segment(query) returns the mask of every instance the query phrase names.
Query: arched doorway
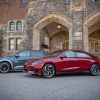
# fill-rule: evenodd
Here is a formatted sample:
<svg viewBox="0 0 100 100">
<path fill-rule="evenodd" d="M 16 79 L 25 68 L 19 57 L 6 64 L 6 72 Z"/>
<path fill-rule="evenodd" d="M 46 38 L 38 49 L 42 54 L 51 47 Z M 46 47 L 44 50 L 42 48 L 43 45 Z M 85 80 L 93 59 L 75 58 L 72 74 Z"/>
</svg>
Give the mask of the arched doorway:
<svg viewBox="0 0 100 100">
<path fill-rule="evenodd" d="M 41 42 L 47 45 L 48 45 L 48 51 L 51 52 L 58 50 L 65 49 L 72 49 L 72 24 L 71 20 L 67 18 L 64 16 L 57 14 L 51 14 L 47 16 L 42 18 L 43 19 L 41 19 L 34 25 L 33 30 L 33 49 L 37 49 L 37 50 L 41 49 L 40 46 Z"/>
<path fill-rule="evenodd" d="M 88 51 L 94 54 L 99 56 L 100 52 L 100 12 L 97 12 L 93 14 L 88 17 L 85 22 L 85 28 L 86 40 L 87 38 L 86 42 L 86 46 Z"/>
</svg>

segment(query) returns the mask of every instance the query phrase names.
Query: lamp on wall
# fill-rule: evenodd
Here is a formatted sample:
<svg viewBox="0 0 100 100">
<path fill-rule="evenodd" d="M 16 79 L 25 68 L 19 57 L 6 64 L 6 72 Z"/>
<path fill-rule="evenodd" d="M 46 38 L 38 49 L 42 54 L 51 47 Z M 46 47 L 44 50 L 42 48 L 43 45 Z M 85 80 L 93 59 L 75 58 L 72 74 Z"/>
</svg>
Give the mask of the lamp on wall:
<svg viewBox="0 0 100 100">
<path fill-rule="evenodd" d="M 62 27 L 59 23 L 57 26 L 57 29 L 61 29 Z"/>
</svg>

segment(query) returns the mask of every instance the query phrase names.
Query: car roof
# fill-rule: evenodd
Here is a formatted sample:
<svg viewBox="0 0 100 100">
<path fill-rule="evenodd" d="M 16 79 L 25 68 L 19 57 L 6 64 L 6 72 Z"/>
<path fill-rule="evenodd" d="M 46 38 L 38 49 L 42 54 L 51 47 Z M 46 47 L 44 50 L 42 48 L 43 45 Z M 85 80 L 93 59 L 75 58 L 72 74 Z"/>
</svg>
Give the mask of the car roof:
<svg viewBox="0 0 100 100">
<path fill-rule="evenodd" d="M 60 51 L 64 52 L 67 51 L 71 51 L 76 52 L 85 53 L 93 57 L 93 58 L 97 58 L 98 57 L 86 51 L 82 50 L 69 49 L 65 49 L 63 50 L 58 50 L 54 52 L 60 52 Z"/>
<path fill-rule="evenodd" d="M 70 51 L 79 52 L 86 52 L 82 50 L 78 50 L 70 49 L 65 49 L 63 50 L 58 50 L 53 52 L 58 52 L 62 51 L 62 52 L 66 51 Z"/>
<path fill-rule="evenodd" d="M 47 51 L 39 50 L 35 50 L 27 49 L 25 50 L 19 50 L 19 52 L 28 51 L 40 51 L 45 52 Z"/>
<path fill-rule="evenodd" d="M 62 52 L 66 51 L 70 51 L 79 52 L 84 52 L 89 53 L 83 50 L 79 50 L 71 49 L 64 49 L 62 50 L 58 50 L 53 52 L 58 52 L 62 51 Z"/>
</svg>

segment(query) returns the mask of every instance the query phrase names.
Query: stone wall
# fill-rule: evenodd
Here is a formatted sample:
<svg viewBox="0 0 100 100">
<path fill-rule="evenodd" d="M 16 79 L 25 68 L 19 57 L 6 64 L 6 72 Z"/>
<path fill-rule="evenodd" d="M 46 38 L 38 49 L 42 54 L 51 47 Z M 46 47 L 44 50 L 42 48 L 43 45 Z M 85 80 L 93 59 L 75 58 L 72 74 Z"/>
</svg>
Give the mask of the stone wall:
<svg viewBox="0 0 100 100">
<path fill-rule="evenodd" d="M 61 16 L 66 16 L 66 18 L 70 18 L 68 19 L 72 20 L 73 24 L 73 48 L 76 49 L 81 49 L 85 48 L 83 46 L 83 41 L 81 40 L 83 40 L 82 36 L 83 32 L 83 25 L 82 27 L 84 17 L 84 13 L 83 8 L 79 11 L 76 10 L 75 12 L 74 7 L 76 7 L 73 3 L 75 3 L 75 0 L 72 0 L 72 2 L 69 0 L 64 1 L 66 0 L 43 0 L 41 1 L 32 1 L 29 3 L 28 12 L 26 19 L 29 31 L 30 29 L 31 31 L 33 27 L 35 23 L 36 23 L 42 18 L 48 15 L 53 13 L 63 15 Z M 82 6 L 84 6 L 83 4 Z M 82 1 L 83 3 L 83 0 Z M 71 5 L 72 4 L 72 7 Z M 79 47 L 81 48 L 78 48 Z"/>
<path fill-rule="evenodd" d="M 3 31 L 3 39 L 2 43 L 4 55 L 5 54 L 7 53 L 6 49 L 7 45 L 7 36 L 11 36 L 13 35 L 15 36 L 20 35 L 22 37 L 21 50 L 26 49 L 33 48 L 33 33 L 34 35 L 33 29 L 34 25 L 40 20 L 46 16 L 52 14 L 58 14 L 63 16 L 72 21 L 72 45 L 72 49 L 80 49 L 84 50 L 85 46 L 84 41 L 85 43 L 84 34 L 85 36 L 84 27 L 84 22 L 85 18 L 96 11 L 100 11 L 100 0 L 95 1 L 97 2 L 92 2 L 96 0 L 29 0 L 28 8 L 28 12 L 27 9 L 27 5 L 24 5 L 22 8 L 21 4 L 20 6 L 18 0 L 15 0 L 15 4 L 17 4 L 15 11 L 15 15 L 13 12 L 13 16 L 11 16 L 11 12 L 10 10 L 14 8 L 15 5 L 10 5 L 11 8 L 9 9 L 10 13 L 8 15 L 10 16 L 6 16 L 7 18 L 5 24 L 6 22 L 5 27 Z M 20 19 L 21 17 L 23 20 L 25 16 L 25 19 L 24 28 L 23 32 L 19 33 L 7 33 L 7 26 L 8 20 L 16 19 Z M 44 43 L 43 36 L 44 38 L 44 33 L 43 35 L 41 30 L 41 36 L 40 41 L 43 41 Z M 4 9 L 5 5 L 3 8 L 0 9 Z M 9 6 L 7 5 L 6 5 L 7 7 Z M 1 12 L 0 14 L 4 12 Z M 0 0 L 2 1 L 4 0 Z M 1 4 L 0 6 L 1 8 Z M 70 32 L 69 34 L 71 34 Z M 22 10 L 19 10 L 20 9 Z"/>
<path fill-rule="evenodd" d="M 51 37 L 51 52 L 58 50 L 60 50 L 62 47 L 62 43 L 66 41 L 69 41 L 69 34 L 66 32 L 62 32 L 64 31 L 60 32 Z M 68 49 L 67 47 L 66 49 Z"/>
<path fill-rule="evenodd" d="M 86 14 L 85 18 L 86 17 L 91 14 L 97 11 L 100 11 L 100 0 L 86 0 L 86 7 L 84 11 L 85 11 L 85 16 Z"/>
<path fill-rule="evenodd" d="M 60 0 L 41 0 L 43 1 L 39 0 L 41 1 L 37 0 L 39 1 L 32 1 L 29 3 L 29 7 L 27 8 L 29 9 L 28 12 L 27 17 L 26 15 L 27 27 L 27 33 L 30 32 L 30 34 L 28 34 L 29 36 L 28 37 L 30 36 L 31 38 L 33 35 L 32 34 L 34 34 L 32 30 L 33 30 L 33 27 L 35 23 L 36 23 L 42 18 L 50 14 L 54 13 L 58 13 L 65 16 L 70 17 L 71 17 L 70 12 L 70 1 L 69 3 L 70 0 L 67 1 L 69 2 L 63 2 L 63 0 L 62 1 Z M 28 46 L 32 47 L 33 44 L 31 42 L 29 46 L 28 44 Z M 31 40 L 32 42 L 32 39 Z M 31 36 L 30 35 L 31 34 Z"/>
<path fill-rule="evenodd" d="M 26 18 L 28 26 L 28 27 L 32 27 L 36 22 L 45 16 L 46 16 L 52 13 L 57 13 L 63 15 L 65 15 L 67 17 L 71 17 L 70 12 L 70 7 L 69 3 L 67 4 L 63 4 L 65 3 L 60 0 L 53 0 L 55 1 L 51 0 L 46 0 L 48 1 L 40 1 L 42 2 L 35 1 L 31 1 L 29 4 L 28 10 L 29 8 L 28 13 Z"/>
</svg>

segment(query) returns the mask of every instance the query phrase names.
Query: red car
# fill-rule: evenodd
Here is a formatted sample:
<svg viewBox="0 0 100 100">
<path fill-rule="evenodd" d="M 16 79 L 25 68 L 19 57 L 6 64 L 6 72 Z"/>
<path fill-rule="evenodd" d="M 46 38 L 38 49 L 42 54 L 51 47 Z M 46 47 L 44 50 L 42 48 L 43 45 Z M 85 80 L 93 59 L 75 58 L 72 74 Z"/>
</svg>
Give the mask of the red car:
<svg viewBox="0 0 100 100">
<path fill-rule="evenodd" d="M 48 57 L 40 59 L 35 60 L 31 60 L 26 63 L 25 62 L 24 69 L 25 71 L 29 73 L 34 74 L 42 75 L 43 77 L 50 78 L 54 76 L 54 75 L 58 73 L 71 72 L 76 72 L 89 71 L 91 75 L 95 75 L 95 76 L 99 75 L 100 67 L 100 59 L 99 59 L 95 56 L 87 52 L 79 50 L 60 50 L 62 51 L 57 51 L 53 53 Z"/>
</svg>

